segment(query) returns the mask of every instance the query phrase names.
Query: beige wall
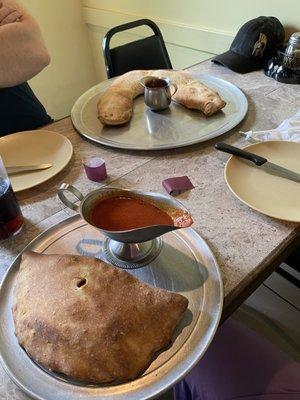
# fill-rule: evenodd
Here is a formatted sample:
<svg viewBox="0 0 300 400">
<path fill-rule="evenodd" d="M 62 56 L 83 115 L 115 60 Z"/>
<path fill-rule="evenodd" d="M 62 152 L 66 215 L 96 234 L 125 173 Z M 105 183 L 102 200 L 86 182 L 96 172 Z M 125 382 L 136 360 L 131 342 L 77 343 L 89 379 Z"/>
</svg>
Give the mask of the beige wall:
<svg viewBox="0 0 300 400">
<path fill-rule="evenodd" d="M 137 16 L 143 15 L 143 17 L 176 22 L 183 24 L 204 27 L 232 33 L 236 32 L 240 25 L 250 19 L 261 15 L 274 16 L 280 19 L 284 25 L 292 25 L 300 30 L 300 4 L 299 0 L 253 0 L 249 1 L 241 0 L 189 0 L 185 1 L 181 0 L 153 0 L 149 1 L 141 0 L 82 0 L 83 5 L 89 7 L 122 12 L 130 15 L 133 14 Z"/>
<path fill-rule="evenodd" d="M 99 51 L 100 40 L 110 27 L 133 20 L 146 17 L 155 21 L 161 27 L 174 68 L 182 68 L 196 63 L 228 49 L 233 38 L 239 27 L 245 22 L 260 15 L 275 16 L 287 27 L 287 34 L 300 29 L 300 0 L 253 0 L 249 1 L 237 0 L 189 0 L 185 1 L 179 0 L 153 0 L 149 1 L 139 0 L 82 0 L 83 12 L 83 18 L 87 24 L 97 72 L 98 79 L 105 79 L 105 73 L 103 60 Z M 144 35 L 145 31 L 139 30 L 136 35 L 120 34 L 114 44 L 120 44 L 130 39 Z"/>
<path fill-rule="evenodd" d="M 23 0 L 22 3 L 38 21 L 51 56 L 51 64 L 37 76 L 30 81 L 31 86 L 39 98 L 45 106 L 49 114 L 57 119 L 69 115 L 72 106 L 77 98 L 85 91 L 96 83 L 95 69 L 86 27 L 82 19 L 80 0 Z"/>
<path fill-rule="evenodd" d="M 174 68 L 182 68 L 192 65 L 228 49 L 237 30 L 246 21 L 259 15 L 276 15 L 288 29 L 288 32 L 300 30 L 300 0 L 288 0 L 284 3 L 280 0 L 253 0 L 249 2 L 238 0 L 189 0 L 185 2 L 181 0 L 64 0 L 23 0 L 24 4 L 39 22 L 48 48 L 52 58 L 51 64 L 29 83 L 32 87 L 51 115 L 57 119 L 70 114 L 71 107 L 79 96 L 97 82 L 106 79 L 103 58 L 100 46 L 103 36 L 110 27 L 136 19 L 147 17 L 157 22 L 163 33 Z M 147 34 L 146 30 L 140 29 L 131 34 L 120 34 L 112 44 L 117 45 Z"/>
</svg>

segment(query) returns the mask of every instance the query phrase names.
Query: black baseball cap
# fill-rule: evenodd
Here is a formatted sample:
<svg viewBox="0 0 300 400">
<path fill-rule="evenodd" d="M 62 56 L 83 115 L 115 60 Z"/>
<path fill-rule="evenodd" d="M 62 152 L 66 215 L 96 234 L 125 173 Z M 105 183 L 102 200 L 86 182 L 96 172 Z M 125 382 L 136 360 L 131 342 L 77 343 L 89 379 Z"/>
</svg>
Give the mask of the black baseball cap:
<svg viewBox="0 0 300 400">
<path fill-rule="evenodd" d="M 276 48 L 280 47 L 284 43 L 285 35 L 284 29 L 280 21 L 274 17 L 269 17 L 261 16 L 245 23 L 239 30 L 230 47 L 229 51 L 222 54 L 218 55 L 212 59 L 213 62 L 221 64 L 231 69 L 236 72 L 245 73 L 263 68 L 263 67 L 266 62 L 273 54 Z"/>
</svg>

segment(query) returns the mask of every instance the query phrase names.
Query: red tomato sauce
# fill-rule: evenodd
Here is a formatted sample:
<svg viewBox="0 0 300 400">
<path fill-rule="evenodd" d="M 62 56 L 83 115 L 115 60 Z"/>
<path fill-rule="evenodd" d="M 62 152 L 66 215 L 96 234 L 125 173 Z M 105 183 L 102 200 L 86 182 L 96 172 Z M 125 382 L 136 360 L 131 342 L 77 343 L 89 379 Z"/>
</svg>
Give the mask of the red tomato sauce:
<svg viewBox="0 0 300 400">
<path fill-rule="evenodd" d="M 119 231 L 128 230 L 155 225 L 174 225 L 173 219 L 164 211 L 155 206 L 154 205 L 143 200 L 129 197 L 120 196 L 118 197 L 113 197 L 102 200 L 96 204 L 91 213 L 90 218 L 91 223 L 101 229 L 112 231 Z"/>
</svg>

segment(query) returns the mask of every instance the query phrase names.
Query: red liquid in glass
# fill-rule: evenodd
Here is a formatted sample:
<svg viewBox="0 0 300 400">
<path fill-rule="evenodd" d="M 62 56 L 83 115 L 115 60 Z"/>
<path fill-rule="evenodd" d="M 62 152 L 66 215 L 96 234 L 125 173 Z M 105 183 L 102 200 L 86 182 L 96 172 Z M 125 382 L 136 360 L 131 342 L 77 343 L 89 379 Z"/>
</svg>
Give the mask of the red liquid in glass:
<svg viewBox="0 0 300 400">
<path fill-rule="evenodd" d="M 0 240 L 6 239 L 16 233 L 20 230 L 24 222 L 22 214 L 14 193 L 8 180 L 0 177 Z"/>
</svg>

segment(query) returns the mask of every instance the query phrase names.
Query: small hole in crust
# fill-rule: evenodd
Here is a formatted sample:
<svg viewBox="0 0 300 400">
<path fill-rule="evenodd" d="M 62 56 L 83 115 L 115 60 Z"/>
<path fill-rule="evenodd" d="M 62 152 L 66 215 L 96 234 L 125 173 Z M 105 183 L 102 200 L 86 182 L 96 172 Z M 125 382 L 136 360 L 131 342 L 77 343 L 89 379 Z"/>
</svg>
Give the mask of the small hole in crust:
<svg viewBox="0 0 300 400">
<path fill-rule="evenodd" d="M 87 280 L 84 278 L 82 279 L 77 283 L 77 287 L 79 288 L 83 286 L 87 283 Z"/>
</svg>

